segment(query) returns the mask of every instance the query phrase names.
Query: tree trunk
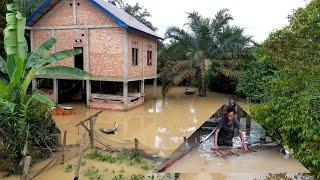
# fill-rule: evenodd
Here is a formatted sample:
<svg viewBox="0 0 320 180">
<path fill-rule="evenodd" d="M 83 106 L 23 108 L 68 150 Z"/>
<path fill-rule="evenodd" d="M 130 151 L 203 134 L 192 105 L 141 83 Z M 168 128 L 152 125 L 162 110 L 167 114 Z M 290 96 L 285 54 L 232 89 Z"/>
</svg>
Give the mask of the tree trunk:
<svg viewBox="0 0 320 180">
<path fill-rule="evenodd" d="M 206 97 L 207 96 L 206 89 L 204 88 L 199 88 L 199 96 L 202 97 Z"/>
</svg>

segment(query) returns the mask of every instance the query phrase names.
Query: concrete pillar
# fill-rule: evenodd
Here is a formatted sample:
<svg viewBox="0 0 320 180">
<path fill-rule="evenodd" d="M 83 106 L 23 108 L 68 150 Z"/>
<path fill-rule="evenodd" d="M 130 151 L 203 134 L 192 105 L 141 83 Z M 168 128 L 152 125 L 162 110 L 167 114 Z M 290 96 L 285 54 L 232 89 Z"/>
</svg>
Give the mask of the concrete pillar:
<svg viewBox="0 0 320 180">
<path fill-rule="evenodd" d="M 58 83 L 59 85 L 58 80 L 59 79 L 54 78 L 53 81 L 53 91 L 55 99 L 55 101 L 58 105 L 59 100 L 58 102 L 59 98 L 58 100 L 59 96 L 59 90 Z"/>
<path fill-rule="evenodd" d="M 32 90 L 36 90 L 37 88 L 37 79 L 35 77 L 32 81 Z"/>
<path fill-rule="evenodd" d="M 89 108 L 90 104 L 91 90 L 91 81 L 90 80 L 86 80 L 86 104 Z"/>
<path fill-rule="evenodd" d="M 156 100 L 157 96 L 157 78 L 155 78 L 153 82 L 153 99 Z"/>
<path fill-rule="evenodd" d="M 124 82 L 123 85 L 123 96 L 124 110 L 127 111 L 128 109 L 128 82 Z"/>
<path fill-rule="evenodd" d="M 141 86 L 140 91 L 142 92 L 140 92 L 142 96 L 143 100 L 144 103 L 145 93 L 145 81 L 143 80 L 140 81 L 141 85 L 140 83 Z"/>
<path fill-rule="evenodd" d="M 139 93 L 144 94 L 145 92 L 145 81 L 143 80 L 140 81 L 141 85 L 140 83 L 141 87 L 140 90 L 141 92 Z"/>
</svg>

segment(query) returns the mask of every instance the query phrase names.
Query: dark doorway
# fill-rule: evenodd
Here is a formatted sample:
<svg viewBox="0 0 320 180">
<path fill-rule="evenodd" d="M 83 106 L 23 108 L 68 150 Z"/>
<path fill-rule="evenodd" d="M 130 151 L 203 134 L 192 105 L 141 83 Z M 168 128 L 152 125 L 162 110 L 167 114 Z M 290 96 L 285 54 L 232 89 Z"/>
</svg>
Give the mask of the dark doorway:
<svg viewBox="0 0 320 180">
<path fill-rule="evenodd" d="M 59 80 L 59 102 L 57 103 L 62 103 L 77 102 L 86 103 L 86 90 L 85 81 L 79 80 Z"/>
<path fill-rule="evenodd" d="M 74 60 L 75 65 L 75 69 L 76 68 L 83 70 L 84 70 L 84 66 L 83 51 L 83 47 L 78 47 L 74 49 L 78 49 L 82 51 L 82 53 L 75 56 L 75 62 Z"/>
</svg>

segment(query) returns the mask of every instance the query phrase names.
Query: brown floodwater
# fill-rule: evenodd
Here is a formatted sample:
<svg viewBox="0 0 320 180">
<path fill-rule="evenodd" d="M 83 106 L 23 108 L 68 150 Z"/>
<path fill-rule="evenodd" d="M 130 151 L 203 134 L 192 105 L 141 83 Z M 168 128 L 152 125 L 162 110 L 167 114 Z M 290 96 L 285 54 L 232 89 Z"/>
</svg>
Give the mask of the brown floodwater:
<svg viewBox="0 0 320 180">
<path fill-rule="evenodd" d="M 142 149 L 148 150 L 164 156 L 169 154 L 179 146 L 183 141 L 183 137 L 188 137 L 225 103 L 229 96 L 224 94 L 216 93 L 208 93 L 208 97 L 202 98 L 196 96 L 188 96 L 184 95 L 184 88 L 176 88 L 172 90 L 165 101 L 158 96 L 158 100 L 152 100 L 151 95 L 152 87 L 146 87 L 147 94 L 145 104 L 128 112 L 124 112 L 107 110 L 102 113 L 98 118 L 96 124 L 97 136 L 105 142 L 112 145 L 127 146 L 133 146 L 133 139 L 137 138 Z M 63 117 L 59 116 L 53 117 L 61 131 L 68 130 L 67 144 L 75 144 L 79 142 L 79 134 L 82 134 L 84 128 L 75 128 L 75 126 L 81 119 L 82 121 L 99 110 L 87 109 L 85 106 L 77 104 L 70 104 L 75 107 L 76 111 L 75 115 Z M 115 122 L 118 122 L 119 128 L 115 135 L 104 135 L 97 129 L 104 128 L 112 128 Z M 160 95 L 160 87 L 158 90 Z"/>
<path fill-rule="evenodd" d="M 149 152 L 165 157 L 172 153 L 178 146 L 184 142 L 184 137 L 189 137 L 223 105 L 231 96 L 219 93 L 208 92 L 208 97 L 202 98 L 196 95 L 188 96 L 184 94 L 184 88 L 176 88 L 171 91 L 164 101 L 159 95 L 158 100 L 152 100 L 152 86 L 147 86 L 145 104 L 128 112 L 105 110 L 98 118 L 96 124 L 96 136 L 102 141 L 113 146 L 130 148 L 134 147 L 134 138 L 137 138 L 139 142 L 139 147 Z M 302 172 L 308 172 L 299 162 L 292 158 L 285 159 L 278 153 L 280 149 L 274 149 L 266 151 L 253 153 L 238 157 L 229 157 L 224 159 L 213 157 L 211 152 L 206 149 L 211 145 L 209 141 L 193 151 L 168 169 L 167 172 L 172 173 L 187 173 L 181 174 L 179 179 L 212 179 L 210 178 L 233 179 L 239 175 L 231 176 L 227 176 L 224 174 L 241 174 L 245 178 L 252 177 L 254 173 L 256 177 L 265 177 L 268 173 L 291 172 L 295 173 Z M 90 109 L 83 105 L 74 103 L 68 103 L 75 108 L 76 114 L 69 116 L 55 116 L 54 118 L 61 132 L 67 130 L 67 144 L 78 144 L 81 136 L 84 132 L 83 127 L 77 128 L 74 126 L 81 121 L 87 118 L 100 110 Z M 127 174 L 151 174 L 152 172 L 133 167 L 118 165 L 112 165 L 90 160 L 89 159 L 81 170 L 81 179 L 88 179 L 88 177 L 84 176 L 85 170 L 93 166 L 97 168 L 103 179 L 112 179 L 104 171 L 105 168 L 113 169 L 117 172 L 124 168 Z M 75 164 L 76 159 L 72 159 L 67 161 L 65 165 L 59 165 L 54 167 L 38 176 L 36 179 L 72 179 L 75 172 L 65 173 L 67 164 Z M 104 135 L 97 129 L 104 128 L 112 128 L 115 122 L 119 123 L 119 128 L 115 135 Z M 45 164 L 45 161 L 34 166 L 32 170 L 34 172 Z M 15 176 L 12 176 L 7 179 L 19 179 Z M 249 106 L 243 104 L 246 110 Z M 160 94 L 160 86 L 157 93 Z"/>
</svg>

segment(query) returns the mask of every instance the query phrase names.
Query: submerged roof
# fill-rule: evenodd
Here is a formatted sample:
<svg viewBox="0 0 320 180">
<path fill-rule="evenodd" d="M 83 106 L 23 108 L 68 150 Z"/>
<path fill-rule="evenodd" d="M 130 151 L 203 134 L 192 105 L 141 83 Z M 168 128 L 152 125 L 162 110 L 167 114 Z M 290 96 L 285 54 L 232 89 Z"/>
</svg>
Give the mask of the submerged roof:
<svg viewBox="0 0 320 180">
<path fill-rule="evenodd" d="M 130 28 L 140 32 L 145 33 L 152 36 L 157 38 L 162 39 L 162 37 L 158 36 L 155 32 L 133 17 L 123 10 L 118 8 L 105 0 L 89 0 L 89 2 L 93 4 L 97 7 L 103 12 L 115 20 L 118 25 L 122 27 L 127 29 Z M 59 2 L 62 0 L 46 0 L 41 7 L 38 8 L 27 20 L 27 24 L 28 26 L 32 26 L 39 20 L 48 12 Z"/>
</svg>

